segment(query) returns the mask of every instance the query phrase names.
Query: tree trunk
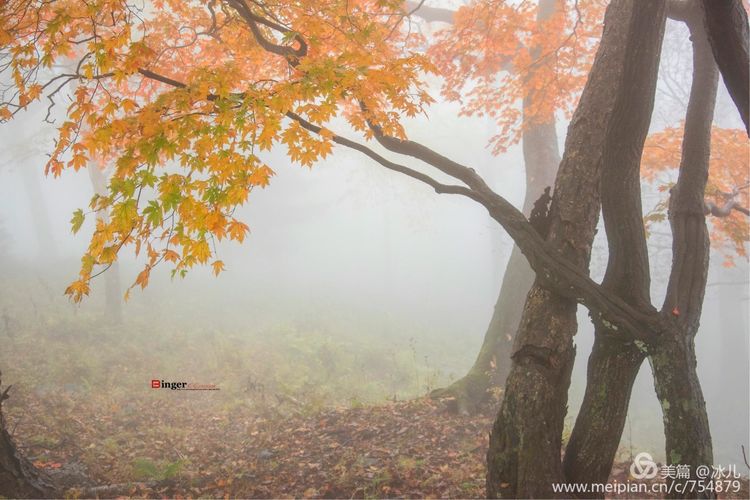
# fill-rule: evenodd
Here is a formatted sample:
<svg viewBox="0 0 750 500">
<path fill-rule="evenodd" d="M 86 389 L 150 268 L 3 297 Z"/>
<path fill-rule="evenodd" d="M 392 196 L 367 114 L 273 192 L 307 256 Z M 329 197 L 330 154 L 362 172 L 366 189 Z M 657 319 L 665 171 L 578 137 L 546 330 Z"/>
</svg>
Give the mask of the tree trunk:
<svg viewBox="0 0 750 500">
<path fill-rule="evenodd" d="M 105 298 L 105 316 L 109 322 L 117 324 L 122 323 L 122 304 L 123 298 L 120 281 L 119 263 L 115 260 L 109 268 L 104 274 Z M 107 187 L 105 175 L 95 164 L 89 164 L 88 168 L 89 174 L 95 193 L 102 196 L 106 195 L 107 191 Z M 108 218 L 108 213 L 102 217 Z"/>
<path fill-rule="evenodd" d="M 658 363 L 663 378 L 682 380 L 683 372 L 689 381 L 683 385 L 689 388 L 699 406 L 704 406 L 694 366 L 694 348 L 675 338 L 657 349 L 646 345 L 615 341 L 600 324 L 596 329 L 596 339 L 589 362 L 587 387 L 583 403 L 567 448 L 564 463 L 566 478 L 573 483 L 603 483 L 608 480 L 615 454 L 622 434 L 633 384 L 646 353 L 650 351 L 664 353 L 657 361 L 651 359 L 655 370 Z M 701 12 L 694 5 L 688 7 L 683 19 L 690 27 L 694 50 L 694 71 L 683 148 L 683 164 L 692 163 L 695 169 L 707 172 L 711 122 L 713 118 L 717 76 L 703 28 Z M 647 289 L 638 294 L 622 296 L 629 300 L 638 300 L 645 304 Z M 710 436 L 699 430 L 696 443 L 710 442 Z M 695 245 L 702 246 L 700 231 L 695 236 Z M 661 389 L 660 399 L 668 397 L 666 389 Z M 675 231 L 675 238 L 684 237 L 684 231 Z M 698 422 L 698 428 L 704 426 L 699 420 L 690 422 L 691 426 Z M 620 225 L 615 234 L 624 234 Z M 701 313 L 697 303 L 692 307 Z M 702 189 L 698 198 L 704 198 Z M 628 283 L 639 282 L 631 278 Z M 669 426 L 665 416 L 665 429 Z M 700 203 L 693 198 L 692 204 Z M 637 264 L 628 264 L 637 269 Z M 605 276 L 604 286 L 609 281 Z M 684 370 L 675 373 L 670 370 Z M 703 255 L 703 249 L 697 255 Z M 635 253 L 627 252 L 632 257 Z"/>
<path fill-rule="evenodd" d="M 654 372 L 656 393 L 661 403 L 665 431 L 667 464 L 690 466 L 690 478 L 670 480 L 678 484 L 668 498 L 714 498 L 713 492 L 709 491 L 700 492 L 690 489 L 689 480 L 705 485 L 712 480 L 704 480 L 695 474 L 697 466 L 708 466 L 712 471 L 713 458 L 712 443 L 705 403 L 696 370 L 695 348 L 693 338 L 684 336 L 663 339 L 649 358 Z"/>
<path fill-rule="evenodd" d="M 694 337 L 698 329 L 705 291 L 709 261 L 709 237 L 703 209 L 703 199 L 708 176 L 711 130 L 718 80 L 718 72 L 705 32 L 700 29 L 703 23 L 694 23 L 697 27 L 692 30 L 694 53 L 694 80 L 687 112 L 679 177 L 670 197 L 669 218 L 673 234 L 673 264 L 662 312 L 673 316 L 679 328 L 670 332 L 649 349 L 657 396 L 662 405 L 666 442 L 666 455 L 668 463 L 690 465 L 691 478 L 677 480 L 680 489 L 686 486 L 689 480 L 701 480 L 695 474 L 698 465 L 713 466 L 712 444 L 705 404 L 696 370 Z M 685 490 L 682 494 L 675 492 L 673 497 L 713 497 L 712 491 L 700 492 Z"/>
<path fill-rule="evenodd" d="M 534 274 L 519 248 L 514 246 L 504 274 L 497 302 L 477 359 L 467 374 L 447 388 L 432 392 L 433 397 L 456 397 L 458 412 L 465 414 L 470 414 L 476 411 L 478 405 L 484 401 L 492 388 L 502 388 L 510 371 L 513 341 L 519 326 L 526 296 L 534 281 Z M 524 207 L 524 214 L 528 216 L 535 201 L 547 186 L 554 184 L 554 176 L 560 160 L 557 148 L 557 138 L 554 122 L 532 126 L 523 136 L 527 183 Z"/>
<path fill-rule="evenodd" d="M 736 106 L 745 125 L 748 135 L 750 135 L 750 128 L 748 122 L 748 116 L 750 105 L 750 62 L 748 30 L 748 16 L 741 0 L 701 0 L 705 16 L 705 25 L 708 36 L 715 60 L 722 74 L 726 87 Z"/>
<path fill-rule="evenodd" d="M 642 215 L 640 180 L 640 162 L 644 144 L 651 122 L 666 12 L 663 8 L 652 21 L 661 28 L 644 34 L 652 36 L 650 42 L 637 45 L 628 51 L 623 78 L 627 83 L 617 100 L 607 133 L 601 179 L 602 210 L 608 242 L 609 258 L 602 286 L 631 305 L 644 311 L 655 312 L 650 299 L 650 275 L 647 244 Z M 625 423 L 632 387 L 646 351 L 609 324 L 595 317 L 595 342 L 589 359 L 586 393 L 566 450 L 563 465 L 566 478 L 570 483 L 587 484 L 607 482 Z"/>
<path fill-rule="evenodd" d="M 534 281 L 534 274 L 519 248 L 515 244 L 506 267 L 497 301 L 479 353 L 472 367 L 466 375 L 447 388 L 433 391 L 432 397 L 455 397 L 459 413 L 468 414 L 474 413 L 479 405 L 486 399 L 491 388 L 503 388 L 510 370 L 513 341 L 519 326 L 526 296 Z M 554 116 L 527 116 L 536 96 L 531 91 L 523 101 L 524 121 L 524 130 L 522 138 L 526 181 L 526 187 L 523 213 L 528 217 L 534 204 L 546 187 L 552 186 L 560 161 Z M 540 0 L 537 17 L 539 23 L 553 16 L 558 0 Z M 536 49 L 531 57 L 540 57 Z"/>
<path fill-rule="evenodd" d="M 7 430 L 2 410 L 2 402 L 8 398 L 9 387 L 3 390 L 0 380 L 0 496 L 11 498 L 46 498 L 56 496 L 53 488 L 46 477 L 25 458 L 20 454 Z"/>
<path fill-rule="evenodd" d="M 561 495 L 553 490 L 553 483 L 564 482 L 560 454 L 563 423 L 567 408 L 567 393 L 575 352 L 572 340 L 577 328 L 576 302 L 544 288 L 539 277 L 527 297 L 518 335 L 514 347 L 513 362 L 501 408 L 492 430 L 488 454 L 487 493 L 489 497 L 523 498 L 527 497 L 548 498 Z M 659 30 L 658 13 L 665 11 L 663 2 L 640 3 L 636 9 L 634 2 L 615 0 L 607 8 L 603 35 L 592 70 L 569 128 L 564 156 L 556 180 L 548 240 L 554 249 L 583 269 L 587 269 L 599 212 L 599 181 L 606 134 L 617 96 L 630 82 L 623 82 L 626 52 L 653 42 L 652 33 Z"/>
<path fill-rule="evenodd" d="M 633 384 L 646 354 L 631 342 L 615 338 L 596 329 L 593 349 L 588 361 L 587 374 L 587 383 L 583 401 L 566 449 L 563 464 L 565 476 L 569 483 L 582 484 L 607 483 L 625 423 Z M 603 497 L 603 493 L 578 494 L 583 498 Z"/>
<path fill-rule="evenodd" d="M 21 167 L 21 173 L 27 193 L 28 193 L 31 215 L 38 246 L 38 253 L 48 260 L 56 254 L 52 228 L 46 201 L 42 192 L 36 170 L 28 166 Z"/>
</svg>

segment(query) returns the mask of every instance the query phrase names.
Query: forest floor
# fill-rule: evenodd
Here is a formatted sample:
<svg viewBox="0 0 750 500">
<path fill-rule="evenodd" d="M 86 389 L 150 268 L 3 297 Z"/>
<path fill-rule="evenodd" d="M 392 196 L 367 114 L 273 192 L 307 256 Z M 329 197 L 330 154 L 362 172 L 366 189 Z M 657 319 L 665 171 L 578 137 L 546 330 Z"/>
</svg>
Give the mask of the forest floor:
<svg viewBox="0 0 750 500">
<path fill-rule="evenodd" d="M 320 410 L 313 413 L 294 410 L 294 402 L 287 401 L 262 415 L 242 405 L 219 412 L 206 394 L 171 393 L 169 405 L 160 397 L 107 405 L 63 391 L 50 398 L 33 395 L 16 399 L 13 406 L 25 408 L 22 413 L 14 412 L 14 438 L 37 466 L 50 472 L 58 482 L 70 487 L 67 496 L 206 497 L 239 497 L 430 498 L 481 498 L 484 492 L 484 462 L 492 410 L 469 418 L 448 412 L 444 404 L 426 399 L 396 402 L 375 406 Z M 629 461 L 616 464 L 611 480 L 627 481 Z M 733 498 L 749 498 L 746 481 L 741 492 Z"/>
<path fill-rule="evenodd" d="M 104 326 L 96 313 L 75 309 L 62 299 L 42 304 L 43 290 L 27 289 L 27 279 L 0 290 L 0 303 L 8 307 L 0 322 L 0 366 L 3 385 L 13 385 L 3 406 L 8 429 L 22 452 L 39 468 L 48 472 L 69 497 L 277 498 L 282 497 L 390 498 L 478 498 L 484 496 L 485 457 L 496 404 L 471 417 L 449 412 L 444 402 L 412 397 L 446 384 L 469 366 L 475 353 L 468 347 L 463 355 L 449 331 L 441 337 L 432 329 L 414 337 L 387 330 L 380 322 L 315 315 L 265 327 L 258 318 L 253 329 L 201 323 L 195 316 L 171 317 L 160 310 L 136 309 L 129 321 L 119 326 Z M 151 378 L 218 384 L 220 391 L 178 391 L 150 389 Z M 632 450 L 621 451 L 611 479 L 627 482 Z M 746 480 L 737 498 L 750 498 Z"/>
</svg>

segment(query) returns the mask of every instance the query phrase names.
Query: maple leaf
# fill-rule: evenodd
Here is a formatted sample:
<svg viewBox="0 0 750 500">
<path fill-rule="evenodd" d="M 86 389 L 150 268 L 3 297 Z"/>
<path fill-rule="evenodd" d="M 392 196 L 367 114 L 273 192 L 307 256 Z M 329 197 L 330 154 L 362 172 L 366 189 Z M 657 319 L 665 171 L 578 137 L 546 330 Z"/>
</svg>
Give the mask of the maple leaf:
<svg viewBox="0 0 750 500">
<path fill-rule="evenodd" d="M 242 242 L 249 230 L 249 227 L 245 224 L 239 221 L 233 219 L 229 224 L 229 230 L 230 238 L 237 241 Z"/>
<path fill-rule="evenodd" d="M 65 294 L 71 297 L 74 302 L 80 302 L 84 296 L 87 296 L 90 292 L 90 287 L 88 282 L 84 280 L 76 280 L 67 287 L 65 291 Z"/>
<path fill-rule="evenodd" d="M 139 273 L 135 281 L 135 285 L 140 285 L 142 289 L 146 287 L 148 284 L 150 273 L 150 268 L 145 269 Z"/>
<path fill-rule="evenodd" d="M 212 265 L 213 271 L 216 277 L 217 276 L 225 269 L 224 263 L 220 260 L 217 260 L 212 263 Z"/>
<path fill-rule="evenodd" d="M 84 213 L 81 209 L 77 209 L 74 213 L 71 220 L 72 232 L 77 233 L 80 229 L 85 219 Z"/>
</svg>

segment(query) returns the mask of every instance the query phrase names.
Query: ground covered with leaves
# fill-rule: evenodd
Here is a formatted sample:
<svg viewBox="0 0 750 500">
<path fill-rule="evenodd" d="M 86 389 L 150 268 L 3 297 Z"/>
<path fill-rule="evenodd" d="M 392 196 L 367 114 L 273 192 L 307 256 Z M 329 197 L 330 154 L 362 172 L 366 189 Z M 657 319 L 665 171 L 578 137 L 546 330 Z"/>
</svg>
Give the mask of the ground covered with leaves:
<svg viewBox="0 0 750 500">
<path fill-rule="evenodd" d="M 52 399 L 15 401 L 43 418 L 21 420 L 15 432 L 16 439 L 37 465 L 58 475 L 77 474 L 72 483 L 84 493 L 98 492 L 104 495 L 247 497 L 481 497 L 483 489 L 483 462 L 490 419 L 481 415 L 470 419 L 446 413 L 439 404 L 426 400 L 396 402 L 376 407 L 329 409 L 312 415 L 292 412 L 286 416 L 267 414 L 262 416 L 240 408 L 217 414 L 207 395 L 166 394 L 175 401 L 167 402 L 160 397 L 128 406 L 91 409 L 86 399 L 64 394 Z M 88 490 L 90 486 L 122 484 L 122 487 Z"/>
<path fill-rule="evenodd" d="M 7 308 L 0 320 L 0 365 L 4 384 L 14 384 L 3 406 L 10 432 L 25 455 L 73 497 L 319 497 L 354 498 L 412 497 L 471 498 L 484 496 L 485 455 L 496 406 L 490 405 L 476 416 L 461 416 L 451 412 L 449 402 L 418 397 L 452 381 L 475 353 L 463 358 L 432 330 L 421 337 L 395 333 L 391 335 L 379 324 L 366 325 L 361 316 L 336 328 L 328 317 L 262 325 L 257 318 L 253 330 L 232 325 L 202 325 L 189 316 L 181 320 L 140 313 L 126 323 L 112 326 L 84 308 L 70 313 L 68 302 L 51 298 L 42 305 L 43 292 L 9 287 L 0 297 Z M 150 379 L 218 384 L 220 391 L 178 391 L 150 389 Z M 614 469 L 612 480 L 627 481 L 631 457 L 624 451 Z M 746 481 L 737 498 L 749 497 Z"/>
<path fill-rule="evenodd" d="M 209 394 L 166 393 L 139 401 L 94 408 L 89 398 L 63 391 L 50 398 L 17 398 L 14 406 L 15 436 L 26 454 L 68 488 L 67 496 L 206 497 L 247 497 L 260 498 L 297 497 L 380 498 L 384 497 L 477 498 L 484 496 L 484 460 L 491 421 L 490 411 L 471 417 L 455 415 L 443 403 L 422 399 L 356 408 L 332 408 L 309 414 L 285 406 L 261 415 L 247 407 L 217 412 Z M 629 479 L 627 462 L 616 464 L 611 481 L 625 482 Z M 747 482 L 734 498 L 747 498 Z M 19 418 L 31 411 L 37 418 Z"/>
</svg>

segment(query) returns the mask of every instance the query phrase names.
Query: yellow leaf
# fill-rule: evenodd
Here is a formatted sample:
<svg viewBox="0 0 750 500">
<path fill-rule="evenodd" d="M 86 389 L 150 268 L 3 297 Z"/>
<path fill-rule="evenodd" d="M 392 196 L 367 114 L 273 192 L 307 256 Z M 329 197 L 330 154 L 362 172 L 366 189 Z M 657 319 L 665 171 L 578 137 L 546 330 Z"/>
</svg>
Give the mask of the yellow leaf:
<svg viewBox="0 0 750 500">
<path fill-rule="evenodd" d="M 90 287 L 88 282 L 83 280 L 77 280 L 67 287 L 65 291 L 65 294 L 70 296 L 74 302 L 80 302 L 83 296 L 87 296 L 90 291 Z"/>
<path fill-rule="evenodd" d="M 136 279 L 135 283 L 136 285 L 140 285 L 143 290 L 148 284 L 150 272 L 150 268 L 146 268 L 140 273 Z"/>
<path fill-rule="evenodd" d="M 212 265 L 214 274 L 217 276 L 224 270 L 225 270 L 224 264 L 221 260 L 217 260 L 212 263 Z"/>
<path fill-rule="evenodd" d="M 210 248 L 207 241 L 203 240 L 195 242 L 191 246 L 191 254 L 201 263 L 206 263 L 208 260 L 211 254 Z"/>
<path fill-rule="evenodd" d="M 232 220 L 229 225 L 229 229 L 230 239 L 235 240 L 242 242 L 246 235 L 250 228 L 245 224 L 241 222 L 236 220 Z"/>
</svg>

